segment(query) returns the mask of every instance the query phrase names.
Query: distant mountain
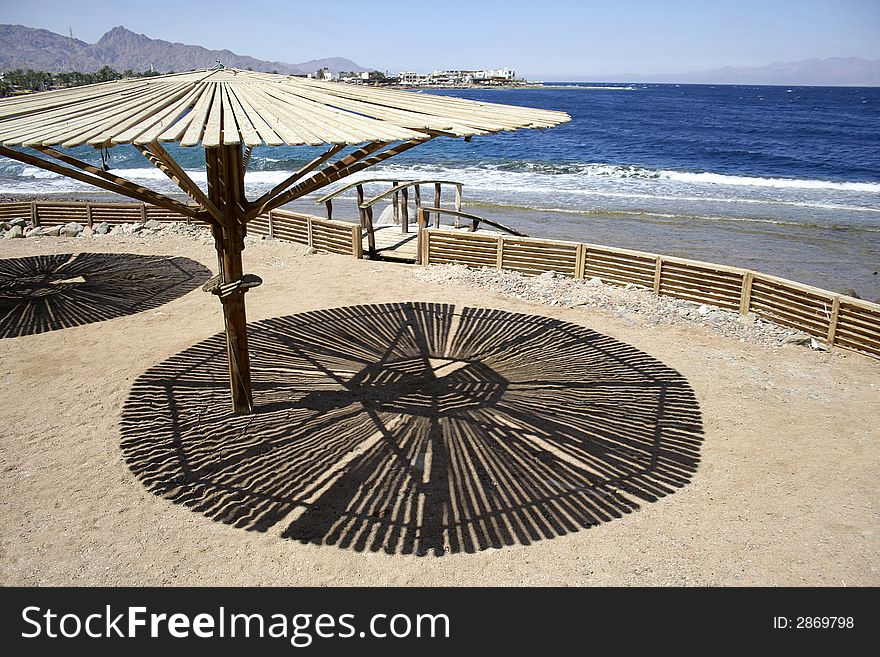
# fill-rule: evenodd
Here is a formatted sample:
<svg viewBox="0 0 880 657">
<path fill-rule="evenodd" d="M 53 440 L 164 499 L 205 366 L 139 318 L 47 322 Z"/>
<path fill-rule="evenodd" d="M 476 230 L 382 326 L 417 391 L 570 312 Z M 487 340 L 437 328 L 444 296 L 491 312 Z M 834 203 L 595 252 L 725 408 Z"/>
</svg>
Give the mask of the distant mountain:
<svg viewBox="0 0 880 657">
<path fill-rule="evenodd" d="M 582 77 L 577 79 L 587 81 L 619 81 L 697 84 L 798 85 L 825 86 L 880 86 L 880 60 L 868 60 L 856 57 L 833 57 L 824 59 L 812 59 L 785 63 L 779 62 L 760 67 L 726 67 L 718 69 L 688 72 L 679 74 L 655 75 L 621 74 L 622 75 Z"/>
<path fill-rule="evenodd" d="M 822 59 L 812 59 L 786 63 L 778 62 L 762 67 L 726 67 L 719 69 L 693 72 L 678 76 L 672 76 L 678 81 L 689 83 L 750 84 L 767 85 L 857 86 L 880 86 L 880 60 L 873 61 L 855 57 L 834 57 Z"/>
<path fill-rule="evenodd" d="M 123 27 L 115 27 L 101 37 L 95 45 L 45 30 L 15 25 L 0 25 L 0 71 L 18 68 L 30 68 L 52 72 L 78 71 L 89 72 L 108 66 L 119 71 L 130 69 L 140 72 L 152 68 L 158 72 L 183 71 L 210 67 L 218 60 L 227 66 L 258 71 L 291 74 L 311 73 L 325 67 L 334 72 L 367 70 L 350 60 L 338 57 L 312 60 L 299 64 L 266 61 L 236 54 L 228 50 L 209 50 L 200 46 L 168 42 L 137 34 Z"/>
</svg>

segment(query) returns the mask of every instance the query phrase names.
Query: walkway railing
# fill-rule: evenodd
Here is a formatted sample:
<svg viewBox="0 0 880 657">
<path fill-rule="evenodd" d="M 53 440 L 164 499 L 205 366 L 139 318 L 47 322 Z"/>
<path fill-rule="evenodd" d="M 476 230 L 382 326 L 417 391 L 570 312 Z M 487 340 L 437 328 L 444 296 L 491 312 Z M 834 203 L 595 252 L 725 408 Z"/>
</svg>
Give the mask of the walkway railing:
<svg viewBox="0 0 880 657">
<path fill-rule="evenodd" d="M 376 257 L 375 231 L 373 221 L 373 206 L 381 200 L 391 197 L 393 210 L 393 221 L 401 226 L 401 233 L 405 235 L 409 233 L 409 192 L 412 188 L 416 213 L 422 208 L 421 186 L 434 185 L 434 206 L 439 207 L 441 203 L 443 185 L 454 186 L 454 210 L 460 212 L 462 201 L 462 183 L 448 180 L 402 180 L 398 178 L 371 178 L 357 181 L 339 188 L 317 199 L 316 203 L 325 205 L 327 220 L 332 219 L 333 209 L 333 200 L 351 189 L 356 190 L 359 219 L 361 227 L 366 231 L 370 257 Z M 383 184 L 391 184 L 391 188 L 373 197 L 365 198 L 364 185 Z M 439 227 L 439 214 L 436 219 Z"/>
</svg>

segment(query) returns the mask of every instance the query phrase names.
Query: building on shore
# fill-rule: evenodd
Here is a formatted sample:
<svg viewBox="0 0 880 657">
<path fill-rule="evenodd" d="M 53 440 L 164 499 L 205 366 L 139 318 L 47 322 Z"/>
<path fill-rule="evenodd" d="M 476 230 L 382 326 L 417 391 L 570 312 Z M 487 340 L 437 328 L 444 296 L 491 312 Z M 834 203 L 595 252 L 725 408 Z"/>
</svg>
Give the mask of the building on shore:
<svg viewBox="0 0 880 657">
<path fill-rule="evenodd" d="M 471 70 L 436 70 L 428 74 L 423 74 L 410 71 L 398 72 L 397 83 L 406 86 L 456 86 L 479 85 L 498 85 L 509 84 L 517 81 L 515 70 L 508 68 L 501 68 L 497 69 Z"/>
</svg>

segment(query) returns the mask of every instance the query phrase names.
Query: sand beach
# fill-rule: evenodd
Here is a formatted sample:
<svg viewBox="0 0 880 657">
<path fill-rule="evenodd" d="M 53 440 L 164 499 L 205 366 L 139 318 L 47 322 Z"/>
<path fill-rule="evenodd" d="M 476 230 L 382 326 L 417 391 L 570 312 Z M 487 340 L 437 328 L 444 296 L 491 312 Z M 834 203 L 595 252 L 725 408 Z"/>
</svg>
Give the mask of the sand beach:
<svg viewBox="0 0 880 657">
<path fill-rule="evenodd" d="M 880 583 L 880 361 L 835 348 L 831 353 L 727 331 L 697 316 L 692 322 L 645 321 L 639 313 L 615 311 L 619 303 L 589 304 L 591 290 L 583 282 L 582 303 L 560 303 L 546 280 L 546 300 L 502 285 L 468 284 L 467 277 L 433 267 L 427 274 L 417 267 L 309 252 L 305 246 L 250 238 L 244 256 L 245 268 L 265 281 L 247 296 L 249 322 L 261 321 L 319 310 L 373 304 L 452 303 L 457 308 L 491 309 L 575 325 L 678 375 L 685 385 L 700 429 L 688 435 L 694 447 L 692 466 L 680 485 L 651 501 L 629 495 L 629 508 L 591 526 L 556 529 L 553 536 L 520 537 L 500 547 L 478 545 L 440 555 L 371 548 L 355 542 L 302 540 L 290 535 L 289 520 L 296 512 L 261 526 L 258 521 L 244 527 L 191 496 L 176 504 L 173 492 L 153 493 L 143 471 L 133 471 L 132 445 L 150 444 L 148 432 L 132 433 L 132 426 L 148 426 L 165 401 L 142 394 L 134 382 L 159 364 L 172 359 L 224 330 L 217 299 L 198 288 L 138 312 L 29 335 L 0 338 L 0 585 L 684 586 L 876 586 Z M 91 253 L 185 258 L 216 273 L 215 250 L 206 235 L 164 232 L 99 238 L 31 238 L 0 241 L 0 260 Z M 516 481 L 496 481 L 499 495 L 516 496 Z M 145 425 L 130 424 L 133 405 L 137 400 Z"/>
</svg>

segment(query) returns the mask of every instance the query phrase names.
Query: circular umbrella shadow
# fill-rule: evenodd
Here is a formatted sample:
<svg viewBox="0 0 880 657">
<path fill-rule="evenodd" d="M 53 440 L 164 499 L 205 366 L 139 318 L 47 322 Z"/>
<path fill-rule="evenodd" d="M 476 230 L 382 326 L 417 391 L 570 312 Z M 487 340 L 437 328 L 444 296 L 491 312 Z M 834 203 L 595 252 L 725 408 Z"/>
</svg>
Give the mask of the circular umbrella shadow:
<svg viewBox="0 0 880 657">
<path fill-rule="evenodd" d="M 556 537 L 624 515 L 687 484 L 698 465 L 702 428 L 699 408 L 689 384 L 679 373 L 631 346 L 577 325 L 543 317 L 439 304 L 402 303 L 321 310 L 256 322 L 249 327 L 256 410 L 250 417 L 231 414 L 224 337 L 216 335 L 150 369 L 135 382 L 122 414 L 122 448 L 130 468 L 152 492 L 227 524 L 262 532 L 276 526 L 285 538 L 362 550 L 420 554 L 474 551 Z"/>
<path fill-rule="evenodd" d="M 35 256 L 0 260 L 0 338 L 17 337 L 102 321 L 158 307 L 195 289 L 210 277 L 210 271 L 200 263 L 187 258 L 129 254 L 82 253 Z"/>
</svg>

